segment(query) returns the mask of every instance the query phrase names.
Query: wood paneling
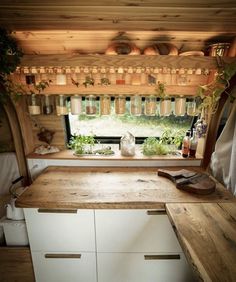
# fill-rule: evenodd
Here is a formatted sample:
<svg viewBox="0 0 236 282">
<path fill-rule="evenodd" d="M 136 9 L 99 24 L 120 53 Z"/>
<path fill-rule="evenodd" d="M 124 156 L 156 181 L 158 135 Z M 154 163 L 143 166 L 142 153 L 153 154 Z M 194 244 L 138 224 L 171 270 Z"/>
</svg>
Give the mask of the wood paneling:
<svg viewBox="0 0 236 282">
<path fill-rule="evenodd" d="M 30 249 L 26 247 L 0 247 L 0 281 L 3 282 L 33 282 L 35 281 L 31 256 Z"/>
</svg>

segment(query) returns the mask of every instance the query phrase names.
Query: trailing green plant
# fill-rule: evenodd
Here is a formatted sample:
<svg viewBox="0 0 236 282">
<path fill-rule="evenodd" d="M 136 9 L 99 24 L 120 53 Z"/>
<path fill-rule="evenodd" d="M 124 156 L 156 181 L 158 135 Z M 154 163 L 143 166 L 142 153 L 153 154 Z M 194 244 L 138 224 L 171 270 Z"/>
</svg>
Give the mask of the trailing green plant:
<svg viewBox="0 0 236 282">
<path fill-rule="evenodd" d="M 156 155 L 165 155 L 169 153 L 167 146 L 161 143 L 160 142 L 157 138 L 153 137 L 149 137 L 145 139 L 143 144 L 142 145 L 142 153 L 147 156 Z"/>
<path fill-rule="evenodd" d="M 205 85 L 199 86 L 197 94 L 201 97 L 202 101 L 201 108 L 207 108 L 211 110 L 212 114 L 216 112 L 221 95 L 224 92 L 228 94 L 230 96 L 231 100 L 234 100 L 234 97 L 227 92 L 227 88 L 230 86 L 229 81 L 236 73 L 236 64 L 235 62 L 225 66 L 224 68 L 220 68 L 216 74 L 215 73 L 215 77 L 213 81 Z"/>
<path fill-rule="evenodd" d="M 75 135 L 71 137 L 71 138 L 68 145 L 68 148 L 73 149 L 75 152 L 75 154 L 92 154 L 93 152 L 93 148 L 96 143 L 96 141 L 94 137 L 94 135 L 89 136 L 83 135 Z"/>
<path fill-rule="evenodd" d="M 167 96 L 166 91 L 165 84 L 159 81 L 158 82 L 157 86 L 155 90 L 155 91 L 160 98 L 165 98 L 163 97 Z"/>
<path fill-rule="evenodd" d="M 14 72 L 19 64 L 20 64 L 20 60 L 23 55 L 22 50 L 18 47 L 17 42 L 6 29 L 0 28 L 0 86 L 1 84 L 0 91 L 0 102 L 5 103 L 7 96 L 15 99 L 19 97 L 23 93 L 23 89 L 21 85 L 13 82 L 10 76 L 10 74 Z"/>
<path fill-rule="evenodd" d="M 84 86 L 87 87 L 90 85 L 94 86 L 94 79 L 92 77 L 88 76 L 87 77 L 86 75 L 85 80 L 83 83 Z"/>
</svg>

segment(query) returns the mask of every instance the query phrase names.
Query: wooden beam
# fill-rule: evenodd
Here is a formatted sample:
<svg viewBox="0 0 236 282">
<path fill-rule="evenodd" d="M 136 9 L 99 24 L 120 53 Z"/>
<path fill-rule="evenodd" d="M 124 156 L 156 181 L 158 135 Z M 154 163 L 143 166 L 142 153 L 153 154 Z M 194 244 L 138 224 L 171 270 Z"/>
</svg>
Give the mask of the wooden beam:
<svg viewBox="0 0 236 282">
<path fill-rule="evenodd" d="M 138 56 L 120 55 L 115 56 L 109 55 L 74 55 L 63 54 L 59 55 L 26 55 L 22 58 L 20 66 L 37 66 L 35 67 L 44 66 L 69 66 L 74 67 L 78 66 L 119 67 L 119 66 L 124 67 L 158 67 L 160 68 L 165 67 L 178 69 L 181 68 L 189 68 L 214 69 L 218 68 L 218 65 L 216 57 L 198 56 L 171 56 L 163 55 L 159 56 L 151 55 L 136 55 Z M 236 58 L 221 57 L 223 63 L 228 64 L 232 62 L 236 62 Z"/>
</svg>

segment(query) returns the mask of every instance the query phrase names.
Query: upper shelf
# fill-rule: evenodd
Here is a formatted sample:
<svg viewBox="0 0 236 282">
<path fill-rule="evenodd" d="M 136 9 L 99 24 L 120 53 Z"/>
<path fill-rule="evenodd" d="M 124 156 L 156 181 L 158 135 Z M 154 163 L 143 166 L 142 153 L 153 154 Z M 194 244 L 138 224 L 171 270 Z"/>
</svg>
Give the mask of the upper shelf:
<svg viewBox="0 0 236 282">
<path fill-rule="evenodd" d="M 234 62 L 236 62 L 236 58 L 226 57 L 193 56 L 179 56 L 157 55 L 113 55 L 71 55 L 64 54 L 60 55 L 26 55 L 22 58 L 21 62 L 21 66 L 35 67 L 46 66 L 56 67 L 57 66 L 64 67 L 68 66 L 72 67 L 81 66 L 113 67 L 151 67 L 149 68 L 159 67 L 160 68 L 165 67 L 177 69 L 182 68 L 191 68 L 195 69 L 199 68 L 204 69 L 215 69 L 219 67 L 219 65 L 228 64 Z"/>
</svg>

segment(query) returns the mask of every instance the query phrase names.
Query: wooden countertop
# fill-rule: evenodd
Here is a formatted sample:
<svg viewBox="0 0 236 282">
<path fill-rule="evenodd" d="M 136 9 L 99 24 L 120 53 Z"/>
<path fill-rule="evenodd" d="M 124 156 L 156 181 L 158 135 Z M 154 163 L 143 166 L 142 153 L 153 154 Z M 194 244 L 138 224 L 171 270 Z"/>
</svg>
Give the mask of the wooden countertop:
<svg viewBox="0 0 236 282">
<path fill-rule="evenodd" d="M 98 208 L 164 208 L 166 203 L 175 203 L 218 202 L 224 202 L 235 201 L 231 193 L 224 188 L 221 184 L 217 183 L 217 188 L 215 192 L 209 195 L 197 195 L 178 190 L 171 181 L 157 175 L 157 168 L 126 167 L 93 167 L 58 167 L 54 166 L 47 168 L 23 194 L 19 198 L 16 203 L 18 207 L 33 208 L 59 209 Z M 181 169 L 177 167 L 174 169 Z"/>
<path fill-rule="evenodd" d="M 182 204 L 167 204 L 166 206 L 167 212 L 180 242 L 188 259 L 192 266 L 200 281 L 217 281 L 221 282 L 226 281 L 236 281 L 236 203 L 204 203 Z"/>
</svg>

